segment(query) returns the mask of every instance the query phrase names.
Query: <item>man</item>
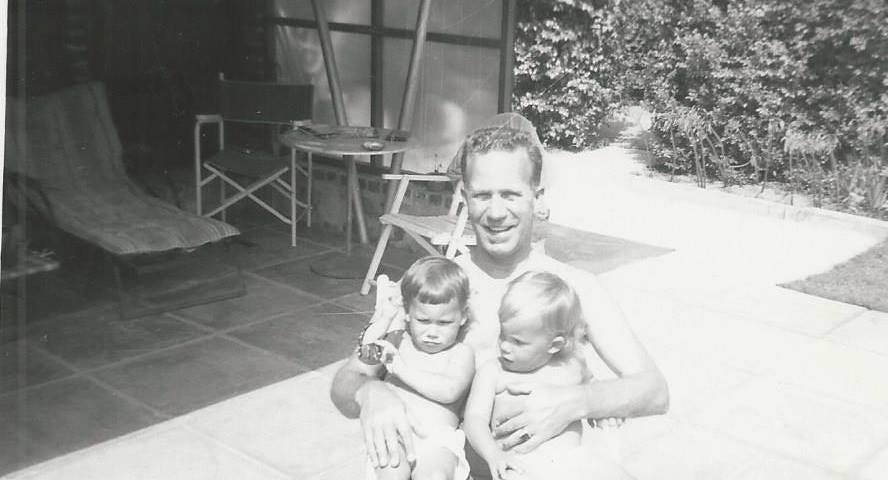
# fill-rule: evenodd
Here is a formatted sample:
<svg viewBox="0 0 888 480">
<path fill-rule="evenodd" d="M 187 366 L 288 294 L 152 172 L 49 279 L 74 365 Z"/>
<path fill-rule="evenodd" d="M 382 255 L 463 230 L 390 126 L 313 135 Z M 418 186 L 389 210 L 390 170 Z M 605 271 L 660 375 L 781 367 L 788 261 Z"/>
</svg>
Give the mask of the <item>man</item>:
<svg viewBox="0 0 888 480">
<path fill-rule="evenodd" d="M 531 244 L 534 220 L 544 192 L 540 184 L 542 153 L 531 133 L 508 124 L 479 129 L 468 138 L 459 154 L 464 183 L 463 193 L 478 243 L 471 254 L 456 258 L 470 278 L 469 324 L 463 340 L 475 350 L 477 364 L 496 356 L 499 332 L 497 312 L 507 282 L 528 270 L 545 270 L 559 275 L 574 286 L 581 298 L 587 322 L 587 335 L 597 354 L 618 377 L 611 380 L 597 380 L 575 387 L 552 387 L 523 384 L 507 386 L 512 394 L 526 396 L 525 407 L 497 420 L 495 433 L 504 447 L 515 447 L 517 451 L 528 451 L 562 431 L 567 425 L 579 419 L 621 418 L 665 413 L 668 407 L 668 389 L 661 373 L 626 323 L 618 307 L 609 299 L 594 276 L 560 263 L 533 250 Z M 379 466 L 413 460 L 413 432 L 422 434 L 422 420 L 413 418 L 386 384 L 369 374 L 370 370 L 353 355 L 337 373 L 331 392 L 332 400 L 346 416 L 361 418 L 368 453 Z M 486 467 L 473 465 L 473 474 L 486 475 Z M 399 458 L 399 442 L 403 442 L 408 459 Z"/>
</svg>

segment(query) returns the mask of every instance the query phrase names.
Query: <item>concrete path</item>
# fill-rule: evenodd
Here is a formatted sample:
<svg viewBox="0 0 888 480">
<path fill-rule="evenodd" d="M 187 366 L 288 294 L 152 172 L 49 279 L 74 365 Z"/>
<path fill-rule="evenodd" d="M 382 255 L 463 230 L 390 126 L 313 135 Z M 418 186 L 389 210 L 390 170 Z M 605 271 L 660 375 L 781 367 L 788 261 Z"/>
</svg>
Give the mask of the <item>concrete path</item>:
<svg viewBox="0 0 888 480">
<path fill-rule="evenodd" d="M 639 479 L 888 479 L 888 315 L 779 288 L 775 284 L 822 271 L 888 237 L 888 224 L 791 208 L 653 180 L 631 173 L 639 169 L 626 149 L 616 146 L 576 155 L 552 154 L 545 172 L 553 222 L 674 249 L 670 254 L 642 260 L 608 272 L 602 278 L 667 376 L 673 401 L 669 415 L 627 421 L 623 428 L 591 435 Z M 326 397 L 334 365 L 225 401 L 145 430 L 14 473 L 9 478 L 49 479 L 94 478 L 161 479 L 239 478 L 362 479 L 363 459 L 359 423 L 341 418 Z"/>
</svg>

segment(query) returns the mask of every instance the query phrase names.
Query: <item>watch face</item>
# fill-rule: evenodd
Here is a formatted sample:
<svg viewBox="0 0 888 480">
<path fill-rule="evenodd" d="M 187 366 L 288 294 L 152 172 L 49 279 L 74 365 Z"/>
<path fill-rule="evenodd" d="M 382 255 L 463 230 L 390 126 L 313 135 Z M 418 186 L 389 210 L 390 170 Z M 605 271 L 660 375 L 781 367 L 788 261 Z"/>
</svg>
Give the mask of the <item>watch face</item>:
<svg viewBox="0 0 888 480">
<path fill-rule="evenodd" d="M 358 353 L 358 358 L 363 362 L 367 364 L 374 365 L 381 363 L 383 348 L 377 344 L 365 344 L 363 345 L 359 345 L 357 353 Z"/>
</svg>

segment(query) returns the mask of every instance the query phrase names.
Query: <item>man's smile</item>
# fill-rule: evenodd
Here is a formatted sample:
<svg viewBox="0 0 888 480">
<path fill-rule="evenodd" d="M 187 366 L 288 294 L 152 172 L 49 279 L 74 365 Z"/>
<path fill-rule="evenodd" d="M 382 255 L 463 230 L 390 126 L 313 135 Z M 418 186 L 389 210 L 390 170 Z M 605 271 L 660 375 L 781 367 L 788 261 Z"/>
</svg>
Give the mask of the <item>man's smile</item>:
<svg viewBox="0 0 888 480">
<path fill-rule="evenodd" d="M 516 226 L 512 225 L 494 226 L 487 225 L 483 227 L 487 232 L 494 236 L 502 234 L 511 230 Z"/>
</svg>

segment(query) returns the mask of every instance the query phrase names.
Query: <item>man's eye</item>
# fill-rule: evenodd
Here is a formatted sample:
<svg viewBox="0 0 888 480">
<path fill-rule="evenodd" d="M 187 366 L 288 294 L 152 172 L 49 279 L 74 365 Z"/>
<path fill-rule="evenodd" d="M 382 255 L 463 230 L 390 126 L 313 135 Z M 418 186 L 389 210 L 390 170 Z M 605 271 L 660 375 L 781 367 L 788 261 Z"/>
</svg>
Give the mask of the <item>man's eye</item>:
<svg viewBox="0 0 888 480">
<path fill-rule="evenodd" d="M 476 193 L 472 195 L 472 199 L 473 198 L 477 200 L 486 200 L 490 199 L 491 195 L 488 193 Z"/>
</svg>

